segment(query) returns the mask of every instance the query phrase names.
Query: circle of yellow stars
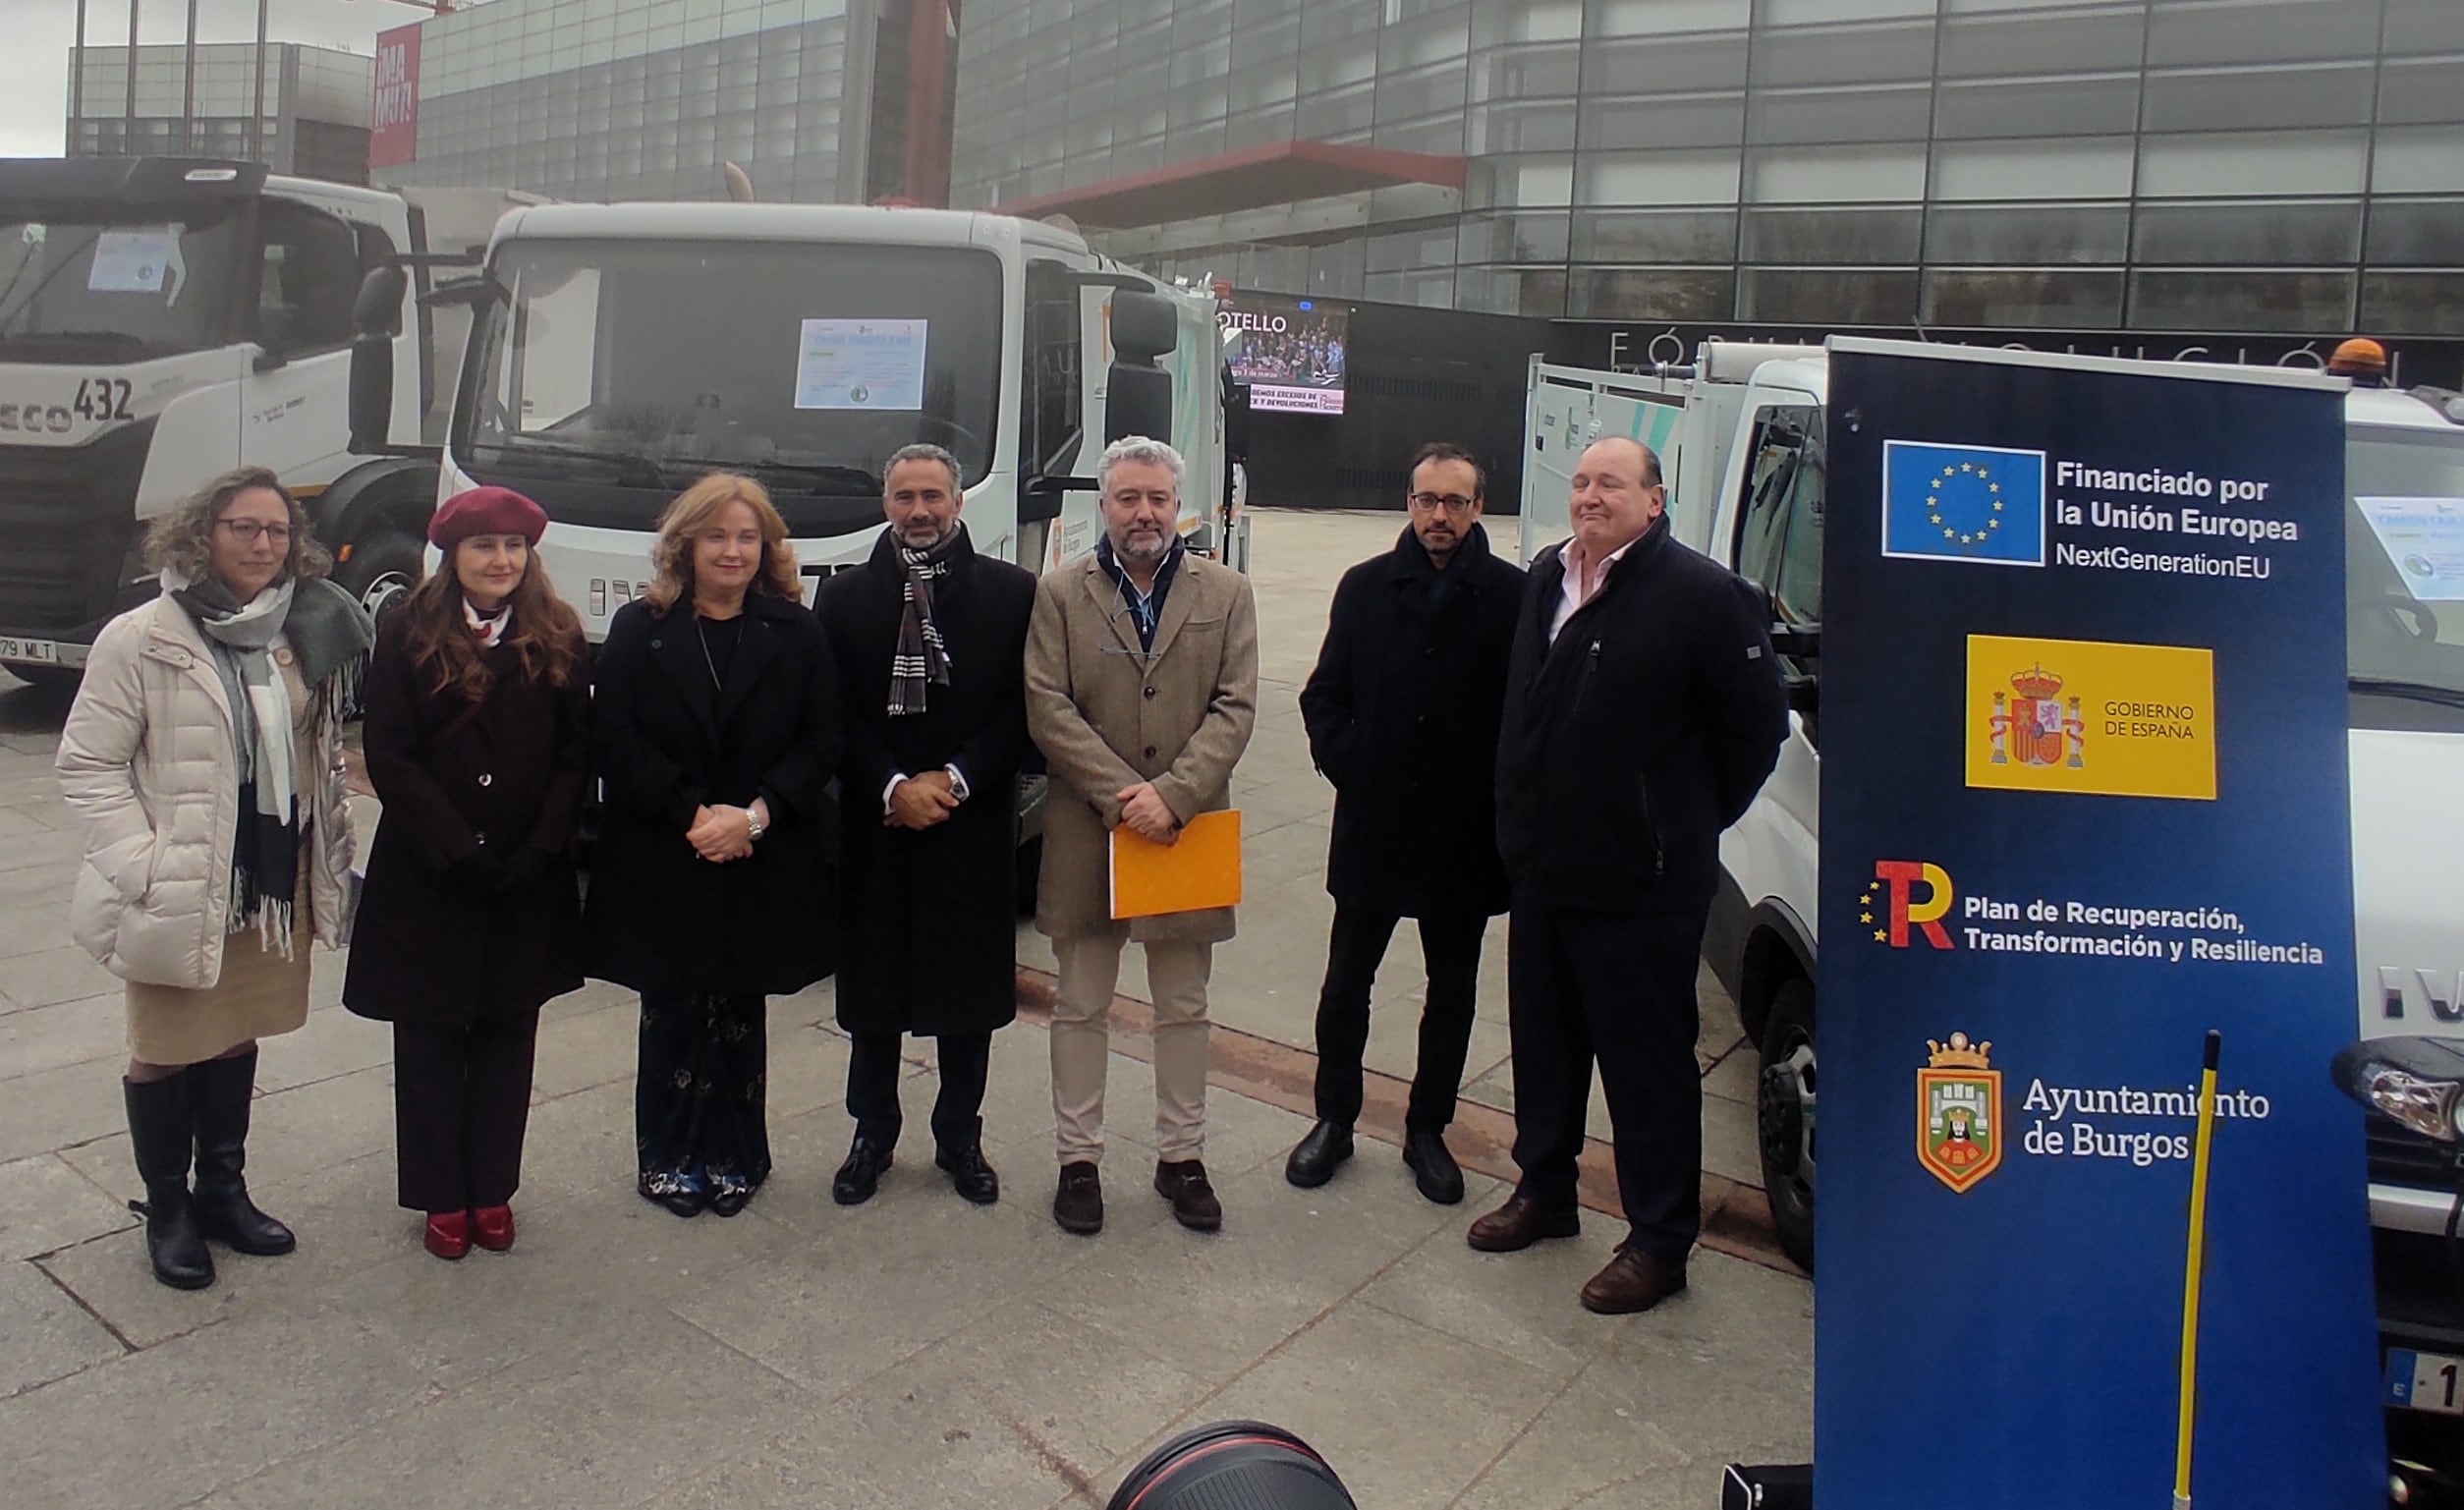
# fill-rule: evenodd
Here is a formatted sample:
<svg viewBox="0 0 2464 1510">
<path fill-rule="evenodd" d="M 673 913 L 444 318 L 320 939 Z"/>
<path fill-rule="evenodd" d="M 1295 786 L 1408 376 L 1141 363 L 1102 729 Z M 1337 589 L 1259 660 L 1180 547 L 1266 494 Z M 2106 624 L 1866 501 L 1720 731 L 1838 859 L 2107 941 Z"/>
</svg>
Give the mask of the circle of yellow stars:
<svg viewBox="0 0 2464 1510">
<path fill-rule="evenodd" d="M 1875 887 L 1871 885 L 1861 894 L 1859 901 L 1860 911 L 1860 923 L 1871 926 L 1876 921 L 1873 911 L 1875 904 Z M 1886 929 L 1876 928 L 1873 935 L 1875 941 L 1887 942 L 1888 934 Z"/>
<path fill-rule="evenodd" d="M 1971 474 L 1979 480 L 1987 483 L 1992 511 L 1996 516 L 2005 509 L 1998 482 L 1991 481 L 1988 470 L 1982 464 L 1963 462 L 1954 468 L 1946 466 L 1933 484 L 1936 491 L 1930 492 L 1926 500 L 1930 523 L 1942 530 L 1943 538 L 1965 545 L 1977 544 L 1987 539 L 1990 531 L 1998 531 L 2000 520 L 1996 518 L 1989 519 L 1984 527 L 1972 533 L 1960 531 L 1945 525 L 1939 510 L 1939 488 L 1962 474 Z"/>
</svg>

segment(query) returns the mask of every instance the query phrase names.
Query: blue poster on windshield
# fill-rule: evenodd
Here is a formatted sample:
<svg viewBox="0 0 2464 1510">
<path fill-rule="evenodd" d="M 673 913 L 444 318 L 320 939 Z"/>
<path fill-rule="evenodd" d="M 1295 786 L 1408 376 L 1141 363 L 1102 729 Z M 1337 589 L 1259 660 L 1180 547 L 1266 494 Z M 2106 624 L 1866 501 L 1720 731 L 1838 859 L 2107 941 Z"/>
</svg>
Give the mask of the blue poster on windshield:
<svg viewBox="0 0 2464 1510">
<path fill-rule="evenodd" d="M 1898 1510 L 1923 1502 L 2031 1510 L 2158 1510 L 2175 1492 L 2187 1247 L 2204 1035 L 2222 1034 L 2191 1419 L 2192 1500 L 2240 1510 L 2362 1510 L 2384 1498 L 2360 1115 L 2327 1075 L 2356 1022 L 2348 807 L 2342 396 L 2326 381 L 2285 372 L 2071 362 L 1884 342 L 1832 343 L 1821 657 L 1820 1104 L 1816 1473 L 1822 1510 Z"/>
</svg>

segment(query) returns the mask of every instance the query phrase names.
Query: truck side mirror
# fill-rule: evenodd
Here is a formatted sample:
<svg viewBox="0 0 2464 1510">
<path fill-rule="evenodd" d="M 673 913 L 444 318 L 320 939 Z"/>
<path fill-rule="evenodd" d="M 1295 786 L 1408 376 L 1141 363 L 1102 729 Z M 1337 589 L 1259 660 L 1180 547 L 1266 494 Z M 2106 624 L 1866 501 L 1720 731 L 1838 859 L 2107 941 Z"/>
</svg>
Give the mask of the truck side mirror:
<svg viewBox="0 0 2464 1510">
<path fill-rule="evenodd" d="M 1171 376 L 1158 365 L 1159 359 L 1174 353 L 1179 339 L 1176 306 L 1165 296 L 1131 290 L 1116 291 L 1111 301 L 1110 337 L 1115 356 L 1108 368 L 1104 424 L 1106 445 L 1134 434 L 1168 440 L 1173 423 L 1173 386 Z"/>
<path fill-rule="evenodd" d="M 390 438 L 393 403 L 394 367 L 393 341 L 401 329 L 401 308 L 408 285 L 407 271 L 396 265 L 385 265 L 367 271 L 352 306 L 353 337 L 348 381 L 349 449 L 355 454 L 381 453 Z"/>
</svg>

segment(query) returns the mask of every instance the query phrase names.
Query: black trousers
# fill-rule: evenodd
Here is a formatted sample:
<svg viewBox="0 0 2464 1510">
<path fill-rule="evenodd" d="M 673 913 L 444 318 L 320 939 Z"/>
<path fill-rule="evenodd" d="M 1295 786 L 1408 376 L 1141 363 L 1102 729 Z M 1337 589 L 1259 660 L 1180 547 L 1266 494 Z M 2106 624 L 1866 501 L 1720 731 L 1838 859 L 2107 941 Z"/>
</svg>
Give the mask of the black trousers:
<svg viewBox="0 0 2464 1510">
<path fill-rule="evenodd" d="M 1701 1080 L 1693 1052 L 1700 1028 L 1695 984 L 1708 909 L 1681 906 L 1627 913 L 1517 905 L 1509 928 L 1509 1015 L 1517 1134 L 1513 1153 L 1522 1174 L 1518 1193 L 1547 1205 L 1568 1207 L 1576 1202 L 1577 1160 L 1583 1147 L 1593 1063 L 1596 1059 L 1611 1122 L 1620 1199 L 1630 1229 L 1626 1243 L 1664 1260 L 1682 1261 L 1700 1232 Z"/>
<path fill-rule="evenodd" d="M 961 1151 L 977 1146 L 981 1134 L 980 1110 L 987 1083 L 991 1035 L 987 1033 L 937 1035 L 940 1087 L 929 1124 L 937 1146 Z M 894 1147 L 903 1123 L 898 1093 L 901 1034 L 853 1035 L 846 1103 L 861 1135 Z"/>
<path fill-rule="evenodd" d="M 517 1188 L 532 1092 L 538 1008 L 479 1014 L 467 1026 L 395 1022 L 394 1033 L 399 1204 L 427 1213 L 460 1211 L 507 1204 Z"/>
<path fill-rule="evenodd" d="M 1315 1024 L 1318 1060 L 1316 1082 L 1316 1109 L 1318 1119 L 1348 1127 L 1356 1121 L 1363 1104 L 1363 1058 L 1369 1037 L 1372 982 L 1400 919 L 1337 905 L 1329 942 L 1327 966 Z M 1485 917 L 1418 920 L 1428 976 L 1420 1028 L 1418 1057 L 1407 1115 L 1409 1129 L 1441 1131 L 1453 1120 L 1474 1020 L 1480 959 Z"/>
</svg>

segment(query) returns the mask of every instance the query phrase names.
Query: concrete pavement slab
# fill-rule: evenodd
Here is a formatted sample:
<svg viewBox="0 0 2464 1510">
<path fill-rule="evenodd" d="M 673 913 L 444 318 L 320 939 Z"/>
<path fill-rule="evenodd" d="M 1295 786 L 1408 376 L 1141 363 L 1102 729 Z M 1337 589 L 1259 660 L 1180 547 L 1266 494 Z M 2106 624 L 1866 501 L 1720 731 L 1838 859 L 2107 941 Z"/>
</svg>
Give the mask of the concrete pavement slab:
<svg viewBox="0 0 2464 1510">
<path fill-rule="evenodd" d="M 42 1152 L 73 1147 L 126 1128 L 126 1114 L 121 1085 L 125 1060 L 87 1060 L 10 1079 L 0 1096 L 0 1162 Z"/>
<path fill-rule="evenodd" d="M 240 1317 L 285 1314 L 315 1307 L 316 1299 L 351 1276 L 417 1250 L 419 1221 L 394 1203 L 393 1165 L 389 1151 L 281 1181 L 255 1181 L 252 1193 L 261 1206 L 293 1226 L 300 1239 L 296 1253 L 274 1258 L 249 1258 L 212 1248 L 217 1279 L 209 1289 L 188 1293 L 165 1288 L 152 1277 L 140 1232 L 132 1227 L 51 1253 L 39 1261 L 52 1276 L 131 1345 L 143 1349 Z M 134 1188 L 134 1172 L 123 1177 Z"/>
<path fill-rule="evenodd" d="M 365 1328 L 303 1307 L 241 1318 L 99 1365 L 17 1397 L 0 1410 L 0 1462 L 7 1463 L 10 1494 L 19 1503 L 43 1506 L 111 1506 L 131 1510 L 186 1505 L 379 1419 L 430 1399 L 433 1386 L 409 1358 Z"/>
<path fill-rule="evenodd" d="M 1195 1234 L 1168 1223 L 1124 1237 L 1108 1231 L 1089 1244 L 1097 1251 L 1074 1268 L 1066 1284 L 1043 1293 L 1044 1303 L 1066 1315 L 1133 1338 L 1175 1365 L 1221 1376 L 1237 1371 L 1393 1264 L 1428 1236 L 1459 1219 L 1388 1181 L 1351 1180 L 1309 1192 L 1293 1190 L 1274 1166 L 1218 1183 L 1226 1223 L 1218 1234 Z M 1107 1178 L 1107 1207 L 1159 1203 L 1145 1178 Z"/>
<path fill-rule="evenodd" d="M 0 1401 L 125 1355 L 127 1347 L 33 1263 L 18 1260 L 0 1262 Z"/>
<path fill-rule="evenodd" d="M 1616 1492 L 1651 1477 L 1696 1466 L 1666 1430 L 1649 1419 L 1648 1407 L 1638 1405 L 1608 1368 L 1572 1377 L 1518 1432 L 1511 1444 L 1454 1503 L 1461 1510 L 1564 1510 L 1578 1504 L 1630 1505 L 1644 1502 Z M 1716 1489 L 1708 1488 L 1680 1502 L 1690 1510 L 1706 1510 L 1716 1502 Z M 1692 1488 L 1697 1479 L 1689 1475 L 1684 1482 Z"/>
<path fill-rule="evenodd" d="M 462 1260 L 442 1260 L 418 1246 L 419 1218 L 404 1214 L 396 1256 L 345 1279 L 326 1292 L 334 1309 L 393 1341 L 443 1388 L 457 1387 L 580 1338 L 628 1336 L 675 1296 L 729 1285 L 737 1272 L 791 1255 L 804 1238 L 751 1208 L 732 1219 L 706 1214 L 687 1220 L 639 1198 L 628 1182 L 558 1202 L 520 1205 L 514 1249 L 502 1255 L 476 1248 Z"/>
<path fill-rule="evenodd" d="M 1296 1335 L 1205 1403 L 1204 1417 L 1270 1420 L 1295 1431 L 1336 1466 L 1354 1498 L 1366 1506 L 1445 1505 L 1502 1452 L 1552 1392 L 1547 1376 L 1497 1350 L 1415 1323 L 1390 1313 L 1357 1302 L 1339 1307 Z M 1395 1443 L 1409 1441 L 1413 1450 L 1394 1452 Z"/>
<path fill-rule="evenodd" d="M 125 996 L 124 983 L 68 939 L 63 914 L 63 930 L 48 948 L 21 953 L 6 960 L 9 998 L 20 1008 L 34 1008 L 100 997 Z"/>
<path fill-rule="evenodd" d="M 0 1082 L 51 1069 L 98 1060 L 124 1065 L 128 1057 L 124 994 L 114 993 L 25 1009 L 0 1016 Z"/>
<path fill-rule="evenodd" d="M 0 1164 L 0 1259 L 17 1259 L 52 1253 L 97 1236 L 126 1229 L 139 1220 L 124 1203 L 55 1154 L 44 1153 Z"/>
<path fill-rule="evenodd" d="M 1474 1252 L 1463 1239 L 1470 1222 L 1488 1202 L 1467 1202 L 1464 1220 L 1429 1237 L 1361 1291 L 1361 1300 L 1415 1323 L 1503 1351 L 1547 1378 L 1552 1389 L 1575 1375 L 1632 1323 L 1629 1318 L 1596 1316 L 1581 1309 L 1576 1298 L 1580 1285 L 1609 1259 L 1624 1225 L 1589 1213 L 1578 1238 L 1540 1243 L 1520 1254 L 1496 1255 Z M 1492 1186 L 1491 1199 L 1503 1199 L 1503 1186 Z"/>
</svg>

